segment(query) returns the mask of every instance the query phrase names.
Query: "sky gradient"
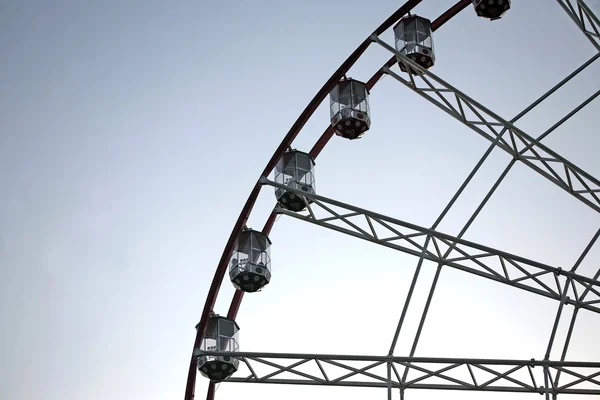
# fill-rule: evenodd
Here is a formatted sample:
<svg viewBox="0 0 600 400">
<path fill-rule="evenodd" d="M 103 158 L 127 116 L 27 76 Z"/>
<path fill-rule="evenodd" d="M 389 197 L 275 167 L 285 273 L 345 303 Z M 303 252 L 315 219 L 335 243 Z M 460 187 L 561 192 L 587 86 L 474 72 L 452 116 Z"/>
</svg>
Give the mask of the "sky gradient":
<svg viewBox="0 0 600 400">
<path fill-rule="evenodd" d="M 400 2 L 318 1 L 145 1 L 5 0 L 0 5 L 0 183 L 0 303 L 1 329 L 0 398 L 22 400 L 182 399 L 194 333 L 218 260 L 242 205 L 275 148 L 314 94 L 361 41 L 400 6 Z M 242 351 L 386 354 L 416 262 L 413 257 L 282 216 L 271 233 L 273 280 L 263 292 L 246 296 L 238 316 Z M 489 145 L 487 141 L 387 76 L 371 92 L 372 128 L 361 141 L 334 138 L 316 162 L 317 193 L 427 227 L 430 226 Z M 509 120 L 595 53 L 593 48 L 555 1 L 515 1 L 505 19 L 493 23 L 477 18 L 470 7 L 435 33 L 436 64 L 431 71 Z M 542 358 L 557 308 L 553 301 L 450 269 L 444 269 L 416 355 L 456 357 Z M 464 238 L 569 270 L 600 226 L 600 215 L 523 165 L 516 164 Z M 600 177 L 597 99 L 543 141 L 547 145 L 594 176 Z M 533 137 L 539 135 L 600 88 L 600 62 L 595 63 L 517 124 Z M 509 155 L 496 150 L 438 229 L 456 235 L 509 162 Z M 384 397 L 385 392 L 338 389 L 220 384 L 217 398 L 364 398 L 365 394 Z M 581 311 L 568 356 L 575 360 L 600 360 L 600 316 Z M 406 354 L 436 266 L 426 264 L 397 354 Z M 307 151 L 328 125 L 329 112 L 325 101 L 302 131 L 293 147 Z M 372 46 L 351 71 L 351 76 L 366 81 L 390 56 L 385 50 Z M 248 225 L 260 230 L 275 200 L 268 187 L 261 194 Z M 456 1 L 430 0 L 414 11 L 433 20 Z M 214 312 L 225 315 L 234 289 L 226 277 Z M 600 262 L 600 245 L 596 245 L 578 271 L 593 276 Z M 446 398 L 500 399 L 501 394 L 443 393 Z M 199 376 L 195 398 L 204 398 L 207 382 Z M 431 393 L 409 392 L 409 399 L 431 398 Z M 563 339 L 570 307 L 558 332 Z M 391 31 L 382 36 L 390 44 L 394 43 Z M 597 0 L 587 3 L 600 13 Z"/>
</svg>

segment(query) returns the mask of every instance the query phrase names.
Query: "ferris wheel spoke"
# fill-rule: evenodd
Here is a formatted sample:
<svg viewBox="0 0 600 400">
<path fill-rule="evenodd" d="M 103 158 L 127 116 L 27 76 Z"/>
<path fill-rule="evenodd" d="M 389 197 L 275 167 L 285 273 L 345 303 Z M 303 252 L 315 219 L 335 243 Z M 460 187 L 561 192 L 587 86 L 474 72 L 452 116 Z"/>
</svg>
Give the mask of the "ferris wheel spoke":
<svg viewBox="0 0 600 400">
<path fill-rule="evenodd" d="M 541 143 L 539 139 L 533 138 L 514 125 L 512 121 L 507 121 L 437 76 L 401 54 L 374 34 L 370 39 L 396 55 L 397 59 L 405 65 L 410 79 L 405 79 L 393 71 L 387 65 L 383 67 L 382 71 L 429 101 L 503 150 L 592 208 L 600 213 L 600 198 L 596 193 L 600 192 L 600 181 Z M 546 135 L 598 96 L 600 92 L 589 98 L 549 130 Z M 506 131 L 510 134 L 508 138 L 503 137 Z M 417 81 L 425 83 L 418 86 Z M 591 61 L 583 65 L 588 66 Z M 519 118 L 525 114 L 521 113 Z"/>
<path fill-rule="evenodd" d="M 598 90 L 565 116 L 542 134 L 537 138 L 538 142 L 544 138 L 573 116 L 574 115 L 586 106 L 597 97 L 600 95 L 600 90 Z M 600 57 L 600 52 L 593 58 L 595 59 Z M 519 152 L 522 154 L 524 151 Z M 527 150 L 530 148 L 528 146 Z"/>
<path fill-rule="evenodd" d="M 539 360 L 515 360 L 413 357 L 307 354 L 241 352 L 226 354 L 242 360 L 254 371 L 248 378 L 231 377 L 223 383 L 259 383 L 388 388 L 388 393 L 393 387 L 403 391 L 409 389 L 457 390 L 535 393 L 551 395 L 569 394 L 600 395 L 600 363 L 592 362 Z M 407 367 L 414 377 L 405 382 L 399 380 L 398 367 Z M 254 373 L 262 365 L 270 366 L 271 372 L 259 374 Z M 557 384 L 560 373 L 569 381 L 561 386 Z M 219 356 L 223 353 L 214 352 L 205 354 L 211 356 Z M 285 373 L 292 374 L 293 378 L 283 377 Z M 302 371 L 296 369 L 301 365 L 305 366 Z M 537 382 L 548 382 L 539 387 Z M 329 378 L 324 379 L 318 375 Z"/>
<path fill-rule="evenodd" d="M 425 258 L 425 253 L 430 242 L 431 236 L 427 236 L 425 243 L 423 247 L 423 251 L 420 257 L 415 270 L 403 307 L 401 314 L 392 342 L 389 352 L 390 355 L 392 355 L 396 347 L 400 332 L 404 322 L 412 297 L 422 266 L 423 262 Z M 436 245 L 436 249 L 438 256 L 441 256 L 439 250 Z"/>
<path fill-rule="evenodd" d="M 584 70 L 600 57 L 600 52 L 598 52 L 570 74 L 564 78 L 558 83 L 532 103 L 510 121 L 514 123 L 517 121 L 541 103 L 576 76 Z M 554 126 L 536 139 L 539 140 L 548 135 L 555 128 Z"/>
<path fill-rule="evenodd" d="M 563 310 L 568 293 L 569 287 L 573 287 L 574 298 L 578 298 L 577 292 L 571 278 L 567 278 L 564 289 L 561 293 L 561 299 L 550 336 L 545 356 L 545 360 L 551 358 L 551 353 L 555 340 L 559 324 L 561 320 Z M 600 236 L 600 228 L 589 242 L 575 263 L 571 270 L 574 273 L 579 267 Z M 579 309 L 575 308 L 572 315 L 568 331 L 564 341 L 561 357 L 561 361 L 564 361 L 567 353 L 578 310 Z M 550 380 L 554 386 L 558 385 L 560 375 L 560 371 L 558 371 L 554 380 Z M 583 296 L 578 300 L 583 303 Z"/>
<path fill-rule="evenodd" d="M 443 264 L 441 262 L 437 267 L 433 280 L 431 284 L 429 292 L 419 323 L 411 348 L 410 353 L 410 357 L 414 356 L 426 319 L 432 300 L 439 278 L 442 268 Z M 406 380 L 411 367 L 409 363 L 405 368 L 402 379 L 403 384 Z"/>
<path fill-rule="evenodd" d="M 557 0 L 563 9 L 569 16 L 600 53 L 600 21 L 591 9 L 587 5 L 584 0 Z"/>
<path fill-rule="evenodd" d="M 386 365 L 387 369 L 387 377 L 388 381 L 387 390 L 387 394 L 388 400 L 392 400 L 392 377 L 391 372 L 392 374 L 392 367 L 391 369 L 392 363 L 388 362 Z"/>
<path fill-rule="evenodd" d="M 459 188 L 443 210 L 438 217 L 432 226 L 432 229 L 435 229 L 439 225 L 462 194 L 493 150 L 496 146 L 501 137 L 498 137 L 489 147 L 472 170 Z M 495 190 L 493 186 L 492 189 L 488 192 L 492 193 Z M 463 231 L 468 227 L 469 223 L 468 222 Z M 440 253 L 439 248 L 435 247 L 439 254 Z M 501 182 L 502 176 L 497 180 Z M 513 164 L 512 160 L 508 168 Z M 483 199 L 482 204 L 487 200 Z M 479 209 L 483 206 L 481 205 L 477 208 Z M 503 175 L 507 174 L 509 172 L 507 171 Z M 472 215 L 471 219 L 475 218 Z M 498 183 L 494 186 L 499 185 L 499 182 Z M 478 212 L 476 211 L 474 215 Z"/>
<path fill-rule="evenodd" d="M 575 308 L 573 312 L 567 333 L 564 343 L 560 361 L 565 361 L 571 339 L 578 313 L 579 309 Z M 558 386 L 560 378 L 561 371 L 557 371 L 554 382 L 554 386 Z"/>
<path fill-rule="evenodd" d="M 569 286 L 563 282 L 570 277 L 574 294 L 576 288 L 583 292 L 600 295 L 600 283 L 597 276 L 592 279 L 569 271 L 505 252 L 430 229 L 380 214 L 318 195 L 287 188 L 287 190 L 311 200 L 312 214 L 292 212 L 278 207 L 275 212 L 365 240 L 443 265 L 467 272 L 560 301 Z M 599 313 L 600 307 L 595 303 L 584 303 L 577 294 L 573 298 L 565 295 L 564 302 Z M 370 233 L 368 228 L 353 230 L 352 226 L 360 227 L 356 221 L 370 219 L 376 234 Z M 263 177 L 259 183 L 279 188 L 284 186 Z M 428 249 L 423 243 L 431 236 L 433 251 Z M 392 233 L 390 237 L 385 237 L 384 231 Z M 350 224 L 340 222 L 345 217 Z M 556 289 L 551 288 L 555 283 Z"/>
</svg>

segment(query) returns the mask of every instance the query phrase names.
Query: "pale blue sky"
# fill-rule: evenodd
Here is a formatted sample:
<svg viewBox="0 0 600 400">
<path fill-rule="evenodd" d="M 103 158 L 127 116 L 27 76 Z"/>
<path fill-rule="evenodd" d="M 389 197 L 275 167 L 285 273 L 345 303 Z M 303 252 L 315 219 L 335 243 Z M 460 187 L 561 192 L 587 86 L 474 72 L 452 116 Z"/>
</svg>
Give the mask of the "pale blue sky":
<svg viewBox="0 0 600 400">
<path fill-rule="evenodd" d="M 0 6 L 0 185 L 0 316 L 4 324 L 0 334 L 0 399 L 182 399 L 194 332 L 212 277 L 233 223 L 265 163 L 304 107 L 330 75 L 366 36 L 400 6 L 400 2 L 320 1 L 146 1 L 4 0 Z M 272 233 L 273 282 L 262 292 L 246 296 L 239 317 L 241 350 L 363 354 L 386 354 L 416 261 L 411 257 L 288 218 L 280 218 Z M 387 76 L 371 94 L 372 129 L 362 140 L 350 142 L 335 137 L 317 161 L 316 178 L 320 194 L 429 227 L 488 146 L 488 142 Z M 437 62 L 432 71 L 509 120 L 595 52 L 557 3 L 546 0 L 515 1 L 505 19 L 492 23 L 477 18 L 470 7 L 434 34 Z M 417 355 L 542 359 L 556 310 L 556 302 L 452 270 L 444 270 Z M 465 237 L 569 270 L 600 225 L 599 215 L 521 164 L 515 167 Z M 598 178 L 598 99 L 547 138 L 545 143 Z M 600 66 L 598 62 L 517 124 L 535 137 L 600 88 Z M 496 150 L 484 168 L 439 229 L 456 235 L 510 159 Z M 599 316 L 582 310 L 570 354 L 574 360 L 600 360 Z M 218 398 L 294 398 L 287 387 L 221 384 Z M 327 105 L 318 109 L 294 145 L 307 151 L 329 123 Z M 350 73 L 354 78 L 367 80 L 390 56 L 382 48 L 372 48 Z M 294 387 L 297 398 L 361 398 L 363 391 Z M 248 224 L 259 230 L 275 200 L 271 189 L 265 189 Z M 433 20 L 456 1 L 428 0 L 415 11 Z M 225 315 L 234 289 L 225 280 L 214 311 Z M 600 263 L 599 244 L 579 270 L 592 276 Z M 424 297 L 435 267 L 427 265 L 416 294 Z M 411 345 L 412 317 L 397 350 L 400 355 Z M 203 399 L 207 382 L 199 376 L 196 396 Z M 431 393 L 409 392 L 409 399 L 427 398 Z M 382 37 L 393 44 L 391 31 Z"/>
</svg>

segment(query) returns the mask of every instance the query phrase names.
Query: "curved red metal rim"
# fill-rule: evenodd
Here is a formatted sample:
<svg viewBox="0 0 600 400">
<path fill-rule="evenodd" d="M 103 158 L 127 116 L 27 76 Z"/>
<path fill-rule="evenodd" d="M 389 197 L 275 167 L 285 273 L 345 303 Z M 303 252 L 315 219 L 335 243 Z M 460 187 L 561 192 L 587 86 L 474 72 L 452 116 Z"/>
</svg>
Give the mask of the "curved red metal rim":
<svg viewBox="0 0 600 400">
<path fill-rule="evenodd" d="M 331 76 L 307 106 L 286 135 L 267 164 L 261 176 L 268 176 L 277 162 L 299 133 L 302 128 L 336 84 L 349 70 L 371 43 L 370 39 L 366 39 Z M 206 328 L 209 316 L 213 308 L 226 271 L 227 264 L 233 250 L 236 237 L 239 231 L 245 226 L 262 186 L 257 182 L 250 194 L 236 222 L 224 249 L 212 282 L 197 330 L 193 350 L 199 347 Z M 409 0 L 385 21 L 374 31 L 374 35 L 380 35 L 393 25 L 397 21 L 423 0 Z M 461 0 L 443 14 L 432 23 L 432 30 L 437 29 L 469 5 L 472 0 Z M 185 400 L 192 400 L 194 395 L 196 376 L 196 364 L 194 355 L 192 353 L 188 374 L 185 396 Z M 333 135 L 333 129 L 329 126 L 308 153 L 314 158 L 318 156 Z M 244 292 L 236 290 L 226 317 L 233 319 L 237 316 Z M 370 91 L 383 75 L 383 70 L 379 69 L 367 82 L 367 87 Z M 262 233 L 269 234 L 275 221 L 276 215 L 272 211 L 265 224 Z M 214 385 L 211 381 L 208 390 L 207 399 L 212 400 L 214 396 Z M 393 56 L 385 65 L 390 68 L 397 62 Z"/>
</svg>

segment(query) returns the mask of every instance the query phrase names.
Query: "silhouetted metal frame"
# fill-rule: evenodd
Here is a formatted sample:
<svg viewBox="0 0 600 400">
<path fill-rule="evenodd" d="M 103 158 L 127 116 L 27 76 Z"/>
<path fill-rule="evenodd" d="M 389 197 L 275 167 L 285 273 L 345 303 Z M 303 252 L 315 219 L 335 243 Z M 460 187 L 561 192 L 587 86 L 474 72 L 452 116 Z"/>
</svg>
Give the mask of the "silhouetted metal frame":
<svg viewBox="0 0 600 400">
<path fill-rule="evenodd" d="M 263 175 L 269 174 L 278 160 L 293 141 L 306 122 L 338 81 L 350 68 L 368 47 L 370 40 L 366 39 L 340 67 L 320 90 L 294 124 L 280 145 L 263 171 Z M 198 347 L 202 339 L 209 313 L 214 305 L 226 270 L 226 264 L 231 254 L 235 240 L 239 231 L 244 227 L 260 190 L 260 183 L 256 183 L 236 223 L 225 248 L 209 291 L 197 333 L 194 348 Z M 405 4 L 384 22 L 373 34 L 377 36 L 386 30 L 395 22 L 420 2 L 421 1 L 409 1 Z M 468 0 L 460 0 L 431 24 L 434 31 L 466 7 L 472 3 Z M 191 356 L 185 399 L 192 399 L 194 394 L 196 371 L 195 355 Z M 310 152 L 315 159 L 333 135 L 333 131 L 329 125 Z M 367 83 L 367 87 L 371 89 L 387 69 L 396 64 L 396 56 L 392 56 L 382 69 L 377 71 Z M 227 316 L 235 319 L 243 296 L 243 292 L 236 291 Z M 269 217 L 263 229 L 263 233 L 269 233 L 274 223 L 276 215 L 274 211 Z M 587 36 L 597 37 L 597 29 L 592 33 L 586 30 L 585 25 L 581 20 L 573 19 Z M 476 167 L 472 174 L 467 180 L 442 214 L 438 222 L 449 209 L 469 180 L 479 167 Z M 569 80 L 572 76 L 567 78 L 535 103 L 530 106 L 532 108 Z M 584 13 L 590 19 L 589 13 L 595 18 L 587 6 L 579 4 L 579 11 Z M 207 395 L 208 400 L 214 398 L 214 385 L 210 383 Z M 557 126 L 585 105 L 584 103 L 547 132 L 546 135 Z M 589 61 L 572 74 L 574 76 L 594 61 L 597 57 Z M 582 299 L 590 292 L 597 294 L 596 290 L 586 286 Z M 428 300 L 429 304 L 435 288 L 435 280 Z M 418 330 L 421 330 L 426 314 L 427 306 Z M 410 355 L 414 353 L 419 334 L 418 333 Z M 425 252 L 423 250 L 419 265 L 423 262 Z M 595 304 L 599 302 L 592 300 L 585 305 Z M 564 7 L 564 2 L 558 0 L 568 13 L 569 9 Z M 534 275 L 526 279 L 536 279 Z M 447 252 L 453 251 L 451 245 Z M 597 27 L 597 18 L 590 21 L 595 21 Z M 521 116 L 525 114 L 529 110 L 525 110 Z M 576 314 L 573 315 L 572 326 Z M 481 162 L 487 157 L 488 151 Z M 600 275 L 599 271 L 594 280 Z M 409 307 L 407 302 L 404 307 Z M 403 398 L 403 390 L 400 397 Z M 391 364 L 389 370 L 391 374 Z M 414 279 L 416 282 L 417 274 Z M 440 267 L 436 279 L 439 274 Z"/>
<path fill-rule="evenodd" d="M 344 355 L 241 352 L 237 353 L 205 353 L 209 355 L 227 355 L 237 358 L 249 368 L 250 376 L 228 378 L 227 383 L 264 383 L 294 385 L 308 385 L 387 388 L 396 388 L 402 391 L 409 389 L 461 390 L 468 391 L 537 393 L 550 395 L 565 394 L 600 395 L 600 362 L 590 362 L 539 360 L 513 360 L 491 359 L 378 356 Z M 569 376 L 573 379 L 562 386 L 554 385 L 552 378 L 560 373 Z M 403 367 L 416 376 L 408 380 L 401 380 L 399 370 Z M 328 370 L 329 365 L 348 371 L 343 375 L 333 378 L 333 372 Z M 272 371 L 262 375 L 256 373 L 258 365 L 267 365 Z M 385 364 L 388 372 L 382 373 L 374 369 Z M 282 378 L 281 374 L 294 375 L 296 378 Z M 457 377 L 457 372 L 470 378 Z M 481 375 L 488 376 L 484 381 Z M 542 385 L 542 381 L 551 383 Z M 307 367 L 312 370 L 307 373 Z M 297 368 L 303 366 L 302 370 Z"/>
</svg>

